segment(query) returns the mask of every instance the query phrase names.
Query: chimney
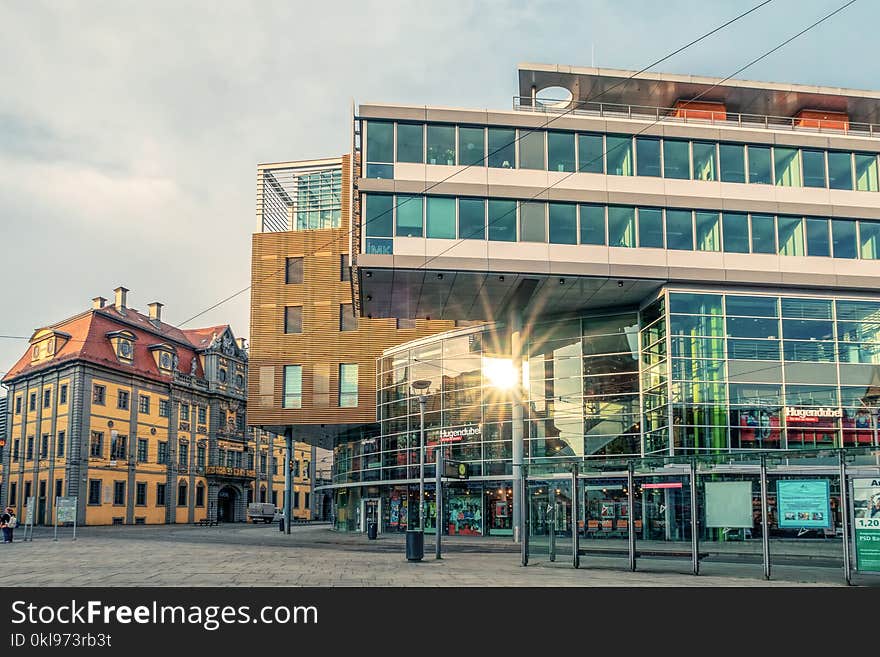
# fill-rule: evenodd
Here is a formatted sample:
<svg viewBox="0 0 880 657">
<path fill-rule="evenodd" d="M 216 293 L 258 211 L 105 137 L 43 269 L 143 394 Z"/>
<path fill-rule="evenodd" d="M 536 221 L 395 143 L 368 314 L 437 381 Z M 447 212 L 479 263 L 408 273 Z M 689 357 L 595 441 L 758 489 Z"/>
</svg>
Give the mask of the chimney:
<svg viewBox="0 0 880 657">
<path fill-rule="evenodd" d="M 148 304 L 149 318 L 154 324 L 158 324 L 161 320 L 161 315 L 163 304 L 159 302 L 153 302 Z"/>
<path fill-rule="evenodd" d="M 245 338 L 241 337 L 237 339 L 237 342 L 239 347 L 242 351 L 246 350 L 246 342 Z"/>
<path fill-rule="evenodd" d="M 115 294 L 115 306 L 117 310 L 124 310 L 126 307 L 126 301 L 128 289 L 124 288 L 123 286 L 119 286 L 114 290 Z"/>
<path fill-rule="evenodd" d="M 98 309 L 102 308 L 106 305 L 107 299 L 99 296 L 92 299 L 92 309 Z"/>
</svg>

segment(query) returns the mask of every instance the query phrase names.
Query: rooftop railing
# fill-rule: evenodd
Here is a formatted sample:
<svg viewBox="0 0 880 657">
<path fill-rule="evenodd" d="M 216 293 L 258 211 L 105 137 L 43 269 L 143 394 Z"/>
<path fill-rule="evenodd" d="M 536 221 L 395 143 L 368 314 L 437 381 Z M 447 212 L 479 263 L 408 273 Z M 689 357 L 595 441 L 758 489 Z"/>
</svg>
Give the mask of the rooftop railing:
<svg viewBox="0 0 880 657">
<path fill-rule="evenodd" d="M 880 137 L 880 124 L 851 122 L 839 119 L 821 119 L 809 117 L 788 117 L 709 110 L 698 107 L 691 108 L 683 107 L 676 108 L 597 102 L 556 100 L 547 99 L 534 101 L 531 97 L 513 96 L 513 110 L 541 113 L 617 118 L 718 126 L 798 131 L 872 137 Z"/>
</svg>

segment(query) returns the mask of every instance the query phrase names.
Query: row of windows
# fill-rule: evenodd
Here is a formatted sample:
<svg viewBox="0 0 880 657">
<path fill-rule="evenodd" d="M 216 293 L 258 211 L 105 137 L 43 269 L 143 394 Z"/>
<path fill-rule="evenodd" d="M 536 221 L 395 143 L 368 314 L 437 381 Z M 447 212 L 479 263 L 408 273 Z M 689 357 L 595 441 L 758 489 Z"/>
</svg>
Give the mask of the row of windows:
<svg viewBox="0 0 880 657">
<path fill-rule="evenodd" d="M 9 484 L 8 505 L 15 506 L 17 502 L 17 482 L 11 481 Z M 55 497 L 59 497 L 63 495 L 63 479 L 55 479 Z M 32 486 L 32 482 L 26 481 L 24 484 L 24 499 L 26 500 L 31 496 Z M 40 481 L 40 497 L 45 497 L 46 481 Z"/>
<path fill-rule="evenodd" d="M 369 238 L 416 237 L 592 245 L 632 248 L 636 247 L 844 258 L 880 259 L 880 221 L 682 209 L 490 199 L 370 194 L 365 197 L 365 230 Z M 367 252 L 385 253 L 393 248 L 391 240 L 367 239 Z"/>
<path fill-rule="evenodd" d="M 338 378 L 339 386 L 337 403 L 340 408 L 354 408 L 358 406 L 358 364 L 343 364 L 338 365 Z M 282 407 L 294 409 L 302 408 L 302 365 L 285 365 L 283 375 L 283 394 Z M 329 383 L 324 376 L 319 376 L 316 371 L 314 378 L 315 397 L 328 394 L 329 388 Z"/>
<path fill-rule="evenodd" d="M 55 458 L 61 458 L 65 456 L 66 438 L 66 431 L 59 431 L 56 438 L 55 453 Z M 49 447 L 51 439 L 49 434 L 43 434 L 40 441 L 39 450 L 39 459 L 45 459 L 49 458 Z M 25 459 L 27 461 L 33 460 L 35 447 L 35 436 L 28 436 L 26 440 Z M 20 451 L 21 439 L 14 439 L 12 445 L 12 450 L 11 457 L 13 462 L 18 462 L 21 456 Z"/>
<path fill-rule="evenodd" d="M 366 178 L 393 178 L 393 162 L 480 166 L 631 176 L 636 175 L 668 178 L 866 191 L 880 191 L 877 154 L 819 149 L 608 134 L 466 126 L 396 123 L 369 121 L 367 127 Z"/>
<path fill-rule="evenodd" d="M 302 284 L 304 281 L 304 257 L 300 256 L 296 257 L 287 257 L 285 260 L 285 284 Z M 341 254 L 339 265 L 339 281 L 350 281 L 350 260 L 348 254 Z"/>
<path fill-rule="evenodd" d="M 93 384 L 92 404 L 97 405 L 106 405 L 107 401 L 107 391 L 106 386 L 99 384 Z M 129 410 L 131 396 L 129 391 L 118 389 L 116 396 L 116 408 L 123 410 Z M 138 412 L 144 414 L 149 414 L 151 407 L 151 397 L 148 395 L 138 395 Z M 158 411 L 160 417 L 169 417 L 170 407 L 168 399 L 160 398 Z"/>
<path fill-rule="evenodd" d="M 89 480 L 88 493 L 88 505 L 102 505 L 102 480 Z M 113 481 L 112 505 L 126 505 L 126 481 Z M 135 506 L 147 506 L 147 484 L 143 482 L 135 482 Z M 166 483 L 156 483 L 155 506 L 166 506 Z M 188 484 L 182 481 L 178 486 L 177 506 L 184 506 L 188 504 Z M 205 507 L 205 486 L 200 481 L 196 486 L 195 507 Z"/>
<path fill-rule="evenodd" d="M 284 317 L 284 333 L 289 334 L 298 334 L 303 332 L 303 310 L 302 306 L 286 306 Z M 358 320 L 354 312 L 353 304 L 339 304 L 339 331 L 353 331 L 358 329 Z"/>
<path fill-rule="evenodd" d="M 60 384 L 59 391 L 58 404 L 61 405 L 67 404 L 68 384 Z M 37 410 L 37 392 L 31 392 L 29 396 L 28 410 L 33 412 Z M 49 408 L 51 405 L 51 388 L 48 388 L 43 391 L 43 408 Z M 20 415 L 22 411 L 22 396 L 20 395 L 15 397 L 15 414 Z"/>
</svg>

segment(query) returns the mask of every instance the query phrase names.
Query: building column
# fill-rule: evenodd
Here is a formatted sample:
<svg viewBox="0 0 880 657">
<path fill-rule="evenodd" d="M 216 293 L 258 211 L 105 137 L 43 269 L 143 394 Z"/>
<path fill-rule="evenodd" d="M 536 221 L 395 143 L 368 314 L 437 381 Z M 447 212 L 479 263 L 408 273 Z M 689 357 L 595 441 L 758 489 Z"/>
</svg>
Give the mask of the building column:
<svg viewBox="0 0 880 657">
<path fill-rule="evenodd" d="M 88 490 L 90 433 L 91 420 L 92 376 L 80 365 L 72 377 L 69 393 L 68 450 L 65 475 L 68 495 L 77 497 L 77 524 L 81 526 L 86 524 L 86 517 Z"/>
<path fill-rule="evenodd" d="M 292 499 L 293 485 L 292 474 L 290 465 L 294 457 L 293 436 L 291 427 L 285 428 L 285 454 L 286 458 L 284 464 L 284 505 L 285 533 L 290 535 L 290 527 L 292 520 Z"/>
<path fill-rule="evenodd" d="M 508 322 L 508 328 L 510 335 L 510 350 L 513 368 L 518 379 L 512 387 L 511 435 L 512 439 L 513 519 L 514 535 L 514 541 L 518 543 L 522 540 L 522 506 L 524 502 L 522 498 L 522 480 L 523 474 L 524 444 L 523 400 L 522 379 L 523 364 L 522 353 L 522 331 L 523 327 L 522 312 L 519 308 L 514 308 L 509 311 Z"/>
</svg>

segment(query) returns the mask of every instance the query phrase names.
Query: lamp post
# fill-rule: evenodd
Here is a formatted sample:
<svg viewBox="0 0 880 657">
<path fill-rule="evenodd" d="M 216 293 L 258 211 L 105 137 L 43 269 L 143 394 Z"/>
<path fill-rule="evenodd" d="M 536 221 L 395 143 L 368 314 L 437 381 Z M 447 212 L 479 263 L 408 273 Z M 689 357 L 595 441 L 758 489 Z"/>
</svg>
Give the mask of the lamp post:
<svg viewBox="0 0 880 657">
<path fill-rule="evenodd" d="M 424 498 L 425 472 L 424 468 L 425 446 L 425 429 L 424 416 L 427 399 L 426 392 L 432 382 L 428 380 L 416 380 L 411 385 L 418 395 L 420 416 L 419 464 L 420 468 L 419 487 L 419 530 L 407 530 L 406 547 L 406 555 L 408 561 L 421 561 L 424 554 Z"/>
</svg>

